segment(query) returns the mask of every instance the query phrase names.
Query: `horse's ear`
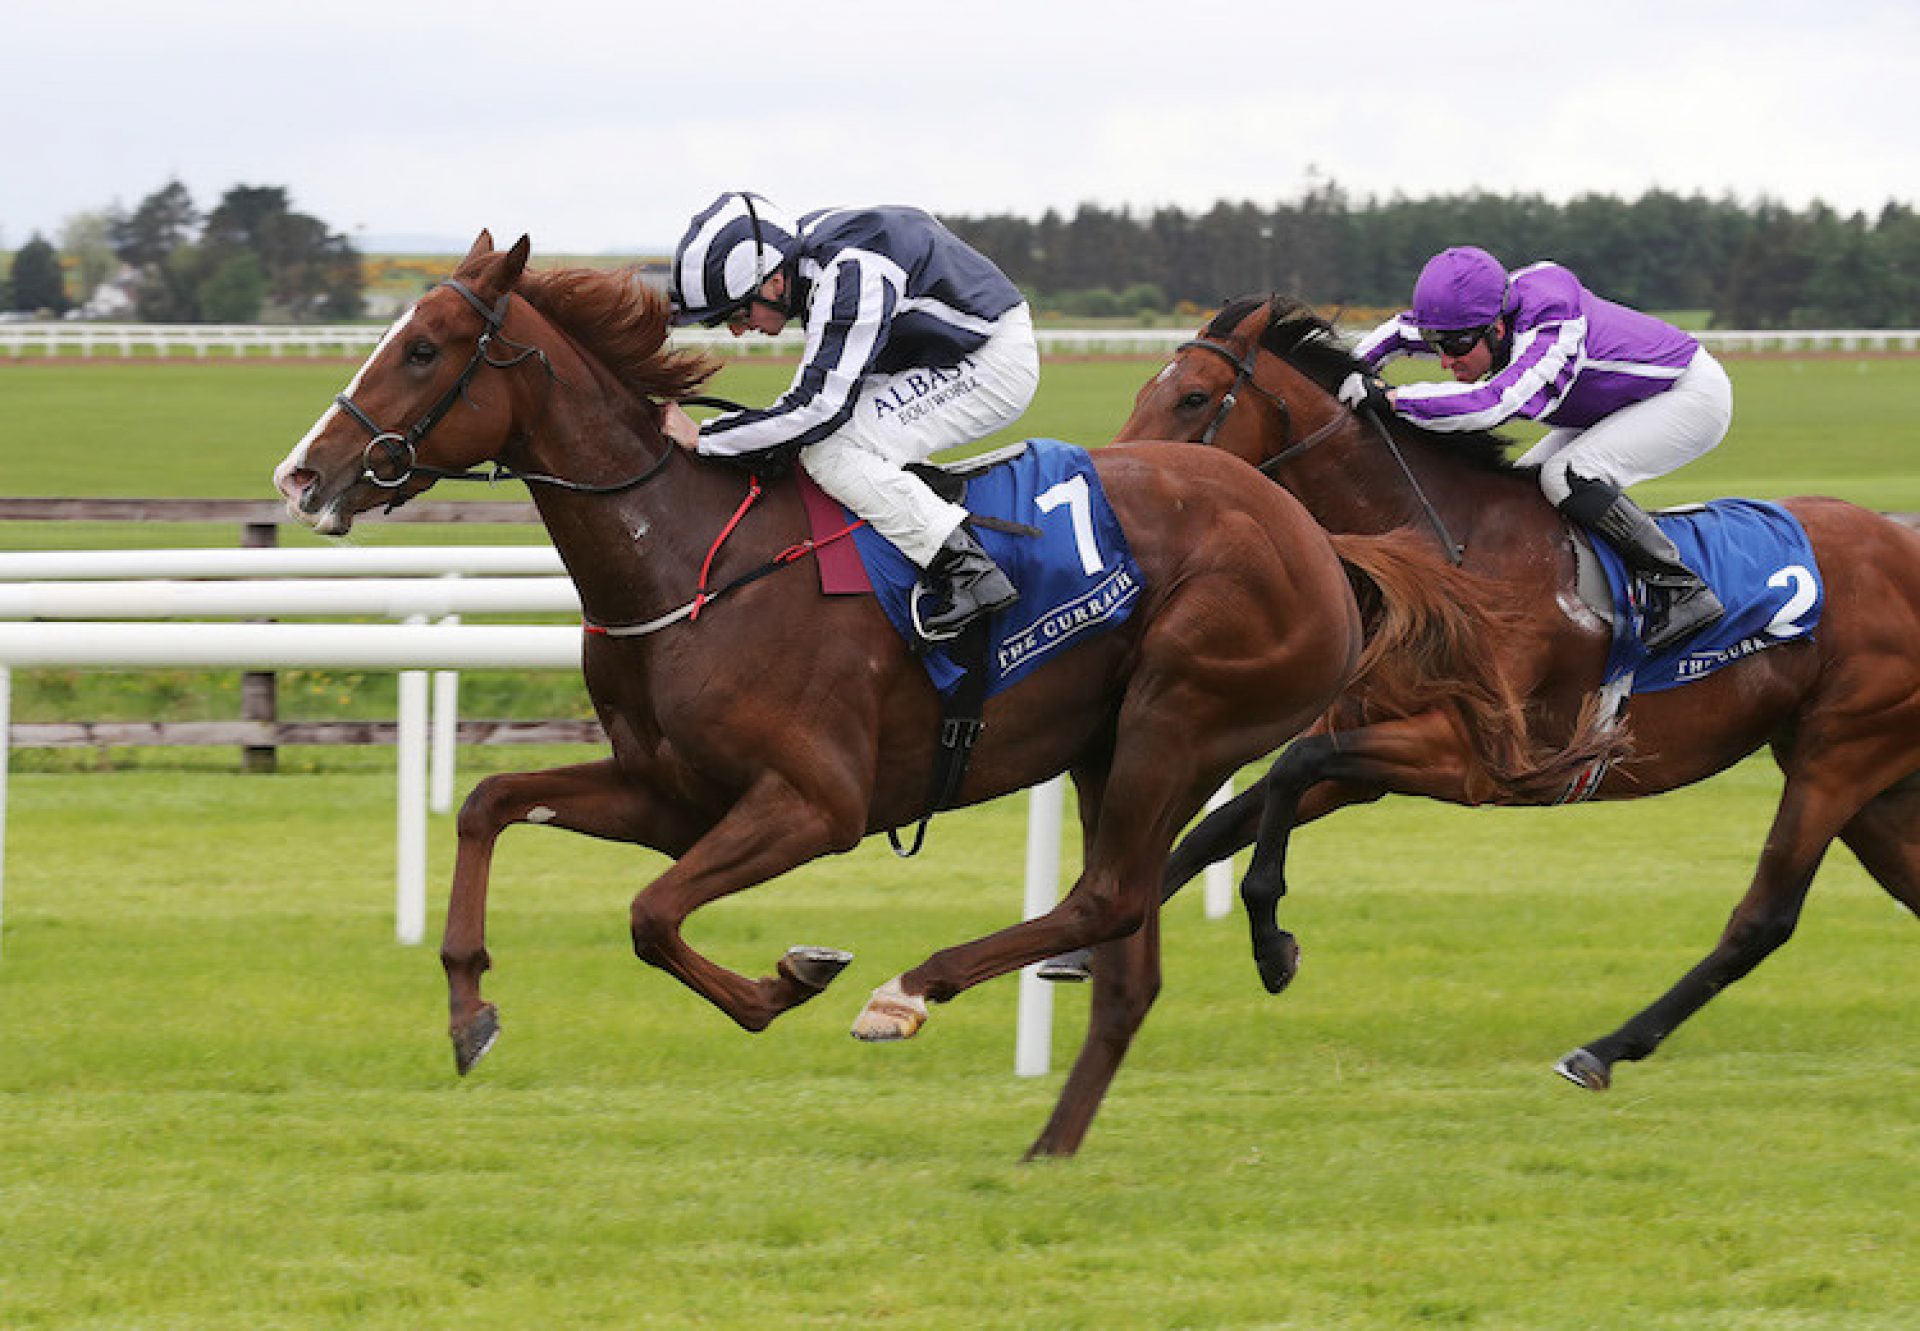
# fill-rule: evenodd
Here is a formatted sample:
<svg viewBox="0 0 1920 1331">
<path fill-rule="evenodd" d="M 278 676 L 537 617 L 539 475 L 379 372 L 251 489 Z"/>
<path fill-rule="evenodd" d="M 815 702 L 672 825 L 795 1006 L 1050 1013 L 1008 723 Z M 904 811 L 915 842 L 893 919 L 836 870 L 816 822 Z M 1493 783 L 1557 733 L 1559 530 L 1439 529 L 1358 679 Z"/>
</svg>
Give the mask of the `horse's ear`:
<svg viewBox="0 0 1920 1331">
<path fill-rule="evenodd" d="M 501 273 L 503 289 L 509 289 L 516 284 L 524 270 L 530 254 L 531 246 L 530 237 L 524 233 L 507 253 Z"/>
<path fill-rule="evenodd" d="M 463 268 L 494 251 L 495 245 L 489 229 L 483 228 L 478 234 L 466 257 L 459 266 Z"/>
</svg>

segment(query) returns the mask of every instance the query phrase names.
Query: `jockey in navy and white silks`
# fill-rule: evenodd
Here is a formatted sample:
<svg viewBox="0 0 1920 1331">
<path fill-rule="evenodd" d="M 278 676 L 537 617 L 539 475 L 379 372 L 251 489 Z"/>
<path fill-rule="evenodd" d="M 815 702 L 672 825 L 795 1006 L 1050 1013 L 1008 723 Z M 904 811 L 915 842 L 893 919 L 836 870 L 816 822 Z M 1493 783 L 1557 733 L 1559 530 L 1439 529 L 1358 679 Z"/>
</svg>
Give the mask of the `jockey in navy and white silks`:
<svg viewBox="0 0 1920 1331">
<path fill-rule="evenodd" d="M 677 320 L 773 334 L 797 316 L 806 328 L 802 360 L 790 388 L 769 406 L 722 415 L 697 427 L 669 412 L 669 433 L 708 456 L 796 455 L 814 481 L 930 574 L 944 601 L 924 622 L 929 636 L 949 637 L 969 620 L 1012 603 L 1018 593 L 964 525 L 967 510 L 941 499 L 902 466 L 984 437 L 1020 418 L 1038 385 L 1038 356 L 1029 310 L 1019 290 L 993 264 L 922 210 L 897 206 L 817 211 L 792 222 L 760 196 L 729 192 L 695 217 L 676 252 L 670 284 Z"/>
<path fill-rule="evenodd" d="M 1648 516 L 1620 492 L 1673 470 L 1718 446 L 1732 422 L 1731 384 L 1723 368 L 1693 337 L 1671 324 L 1593 295 L 1564 267 L 1543 261 L 1510 273 L 1484 249 L 1456 246 L 1430 260 L 1416 283 L 1412 308 L 1385 322 L 1360 342 L 1355 355 L 1373 369 L 1402 354 L 1435 354 L 1457 382 L 1408 384 L 1385 394 L 1376 383 L 1348 383 L 1341 395 L 1351 406 L 1371 395 L 1408 420 L 1437 431 L 1484 430 L 1518 417 L 1539 420 L 1551 429 L 1518 463 L 1538 466 L 1541 491 L 1569 519 L 1610 538 L 1648 589 L 1646 644 L 1653 651 L 1679 641 L 1720 618 L 1721 605 Z"/>
</svg>

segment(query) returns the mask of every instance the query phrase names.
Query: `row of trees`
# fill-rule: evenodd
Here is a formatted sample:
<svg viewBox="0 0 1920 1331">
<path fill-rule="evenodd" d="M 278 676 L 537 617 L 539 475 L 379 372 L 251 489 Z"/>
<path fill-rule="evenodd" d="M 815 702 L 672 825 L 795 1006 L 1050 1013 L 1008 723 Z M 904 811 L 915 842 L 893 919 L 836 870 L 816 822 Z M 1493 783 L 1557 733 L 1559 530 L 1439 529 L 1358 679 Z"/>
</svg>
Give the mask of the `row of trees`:
<svg viewBox="0 0 1920 1331">
<path fill-rule="evenodd" d="M 114 282 L 132 302 L 127 315 L 149 322 L 339 321 L 357 317 L 361 307 L 361 257 L 351 242 L 309 215 L 295 211 L 284 187 L 240 186 L 228 190 L 210 212 L 201 213 L 185 186 L 175 179 L 140 202 L 130 213 L 119 208 L 71 217 L 62 229 L 60 250 L 37 233 L 15 255 L 3 308 L 61 313 Z"/>
<path fill-rule="evenodd" d="M 1565 263 L 1600 294 L 1646 310 L 1707 310 L 1716 327 L 1920 327 L 1920 213 L 1891 202 L 1873 219 L 1815 204 L 1805 209 L 1651 190 L 1634 200 L 1594 194 L 1557 204 L 1536 195 L 1468 194 L 1357 203 L 1333 182 L 1317 179 L 1298 201 L 1267 206 L 1222 202 L 1199 214 L 1168 207 L 1145 213 L 1083 205 L 1071 215 L 947 217 L 948 225 L 994 259 L 1045 308 L 1071 315 L 1122 315 L 1216 305 L 1226 298 L 1259 291 L 1283 290 L 1327 309 L 1399 307 L 1425 259 L 1451 244 L 1478 243 L 1514 266 L 1544 257 Z M 15 256 L 9 289 L 0 283 L 0 308 L 62 312 L 120 271 L 133 300 L 128 315 L 149 321 L 347 320 L 361 311 L 361 257 L 347 239 L 292 207 L 284 187 L 236 186 L 203 215 L 183 185 L 173 180 L 128 212 L 117 209 L 69 218 L 58 249 L 36 235 Z"/>
<path fill-rule="evenodd" d="M 1805 209 L 1651 191 L 1632 201 L 1592 194 L 1561 204 L 1533 195 L 1504 196 L 1480 192 L 1431 198 L 1354 202 L 1335 183 L 1319 182 L 1297 201 L 1273 206 L 1223 202 L 1200 214 L 1166 207 L 1145 214 L 1083 205 L 1069 218 L 1051 211 L 1037 221 L 1008 216 L 946 217 L 946 221 L 1048 307 L 1084 314 L 1120 314 L 1187 303 L 1207 309 L 1234 295 L 1280 290 L 1324 307 L 1399 308 L 1425 259 L 1452 244 L 1480 244 L 1514 267 L 1546 257 L 1565 264 L 1601 295 L 1650 310 L 1708 310 L 1719 327 L 1920 327 L 1920 216 L 1909 206 L 1889 203 L 1876 218 L 1843 216 L 1819 203 Z"/>
</svg>

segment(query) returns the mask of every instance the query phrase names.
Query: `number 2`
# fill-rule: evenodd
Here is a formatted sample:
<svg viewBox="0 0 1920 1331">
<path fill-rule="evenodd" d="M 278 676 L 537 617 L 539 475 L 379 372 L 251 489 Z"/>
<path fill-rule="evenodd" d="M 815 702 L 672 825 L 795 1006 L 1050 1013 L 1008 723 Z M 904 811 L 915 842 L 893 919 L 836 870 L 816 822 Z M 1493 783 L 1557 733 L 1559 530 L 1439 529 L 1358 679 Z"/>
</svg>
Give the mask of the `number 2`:
<svg viewBox="0 0 1920 1331">
<path fill-rule="evenodd" d="M 1769 587 L 1785 587 L 1791 584 L 1795 590 L 1765 628 L 1767 636 L 1779 639 L 1792 638 L 1808 632 L 1807 627 L 1797 622 L 1798 618 L 1812 607 L 1819 594 L 1813 575 L 1806 567 L 1797 564 L 1784 567 L 1775 572 L 1768 580 Z"/>
</svg>

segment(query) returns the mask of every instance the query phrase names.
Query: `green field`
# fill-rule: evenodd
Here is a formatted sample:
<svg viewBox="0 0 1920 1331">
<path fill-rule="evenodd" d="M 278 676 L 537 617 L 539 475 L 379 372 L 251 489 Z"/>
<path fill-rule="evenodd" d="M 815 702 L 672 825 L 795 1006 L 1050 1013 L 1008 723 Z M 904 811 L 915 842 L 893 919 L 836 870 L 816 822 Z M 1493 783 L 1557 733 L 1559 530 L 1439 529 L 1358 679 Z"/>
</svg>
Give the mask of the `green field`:
<svg viewBox="0 0 1920 1331">
<path fill-rule="evenodd" d="M 10 1328 L 1112 1327 L 1909 1328 L 1919 1299 L 1913 923 L 1836 851 L 1792 944 L 1599 1098 L 1564 1085 L 1547 1064 L 1649 999 L 1697 957 L 1724 918 L 1763 834 L 1775 781 L 1759 762 L 1660 802 L 1554 812 L 1466 811 L 1406 800 L 1347 814 L 1298 836 L 1292 923 L 1308 951 L 1302 979 L 1280 1000 L 1259 990 L 1237 922 L 1206 922 L 1193 899 L 1170 908 L 1166 992 L 1079 1159 L 1023 1168 L 1014 1160 L 1044 1118 L 1083 1018 L 1084 991 L 1063 994 L 1053 1076 L 1011 1076 L 1014 986 L 1003 980 L 945 1007 L 912 1045 L 863 1047 L 844 1034 L 865 990 L 942 944 L 1007 923 L 1016 911 L 1024 818 L 1018 800 L 941 819 L 922 858 L 901 863 L 875 843 L 702 913 L 692 937 L 724 962 L 759 972 L 790 942 L 825 941 L 859 953 L 837 990 L 751 1038 L 627 952 L 624 901 L 661 861 L 637 851 L 523 829 L 501 843 L 491 921 L 504 1040 L 467 1082 L 452 1075 L 434 951 L 391 942 L 391 770 L 372 752 L 321 774 L 260 779 L 179 770 L 14 778 L 0 1012 L 0 1324 Z M 434 834 L 434 881 L 451 863 L 445 819 Z"/>
<path fill-rule="evenodd" d="M 0 1016 L 0 1328 L 527 1328 L 536 1327 L 1422 1328 L 1903 1331 L 1920 1320 L 1914 922 L 1835 849 L 1791 943 L 1598 1097 L 1550 1074 L 1554 1057 L 1619 1023 L 1699 959 L 1739 895 L 1765 833 L 1779 781 L 1764 758 L 1659 801 L 1552 811 L 1462 810 L 1403 799 L 1344 813 L 1297 835 L 1287 920 L 1307 949 L 1301 980 L 1277 1000 L 1259 989 L 1238 921 L 1210 922 L 1185 898 L 1167 916 L 1167 989 L 1078 1160 L 1016 1165 L 1050 1107 L 1084 1020 L 1085 991 L 1062 993 L 1052 1075 L 1011 1076 L 1015 985 L 1004 979 L 941 1009 L 914 1043 L 859 1046 L 844 1033 L 866 990 L 940 946 L 1008 924 L 1018 910 L 1025 802 L 1015 799 L 939 819 L 925 855 L 899 862 L 877 841 L 702 912 L 689 936 L 724 963 L 759 974 L 792 942 L 843 945 L 859 957 L 834 991 L 752 1038 L 629 953 L 625 902 L 663 863 L 654 854 L 523 828 L 503 838 L 495 869 L 491 937 L 505 1037 L 468 1081 L 453 1076 L 435 950 L 392 943 L 393 771 L 386 751 L 321 749 L 272 777 L 237 777 L 223 752 L 121 751 L 105 772 L 20 754 L 10 774 Z M 262 496 L 268 471 L 351 374 L 347 365 L 128 366 L 0 364 L 0 489 L 9 494 Z M 1920 360 L 1735 360 L 1738 421 L 1726 445 L 1643 497 L 1655 501 L 1827 491 L 1885 509 L 1919 510 Z M 215 676 L 32 672 L 15 678 L 18 719 L 233 712 Z M 1151 364 L 1052 364 L 1022 433 L 1108 438 Z M 289 713 L 379 715 L 391 693 L 383 677 L 311 675 L 292 681 Z M 0 527 L 0 546 L 234 542 L 232 531 Z M 488 682 L 482 708 L 573 705 L 576 683 Z M 785 366 L 730 366 L 715 390 L 760 401 L 783 385 Z M 579 750 L 470 753 L 462 775 L 575 759 Z M 367 522 L 357 541 L 446 540 L 448 533 Z M 452 819 L 434 820 L 432 882 L 451 872 Z"/>
<path fill-rule="evenodd" d="M 5 418 L 0 424 L 0 491 L 10 495 L 162 496 L 272 498 L 268 473 L 350 378 L 351 364 L 120 363 L 68 361 L 0 366 Z M 1734 494 L 1767 497 L 1803 492 L 1827 493 L 1883 509 L 1920 510 L 1920 471 L 1909 464 L 1920 450 L 1920 357 L 1856 358 L 1752 357 L 1729 361 L 1736 392 L 1736 419 L 1728 440 L 1705 458 L 1640 492 L 1648 502 L 1678 502 Z M 1156 369 L 1152 361 L 1050 361 L 1037 399 L 1017 431 L 1094 444 L 1110 438 L 1127 416 L 1133 395 Z M 729 361 L 711 388 L 744 401 L 766 401 L 786 385 L 792 366 L 767 361 Z M 362 541 L 445 539 L 418 529 L 369 525 L 355 536 Z M 0 528 L 0 540 L 17 548 L 43 529 Z M 468 486 L 436 497 L 483 498 Z M 168 529 L 147 528 L 139 539 L 164 538 Z"/>
</svg>

